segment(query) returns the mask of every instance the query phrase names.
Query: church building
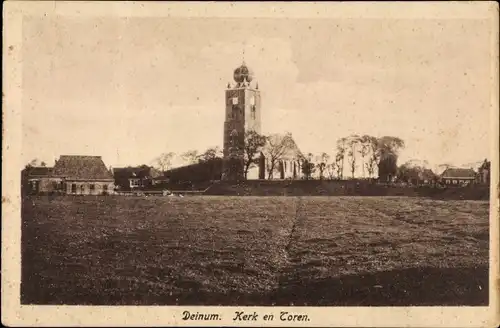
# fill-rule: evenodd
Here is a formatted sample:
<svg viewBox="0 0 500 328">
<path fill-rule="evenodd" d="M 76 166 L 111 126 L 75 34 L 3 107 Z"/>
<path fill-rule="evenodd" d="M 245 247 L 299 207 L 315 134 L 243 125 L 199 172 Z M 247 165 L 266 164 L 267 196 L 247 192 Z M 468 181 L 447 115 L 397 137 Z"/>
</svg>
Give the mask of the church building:
<svg viewBox="0 0 500 328">
<path fill-rule="evenodd" d="M 234 84 L 228 83 L 225 93 L 225 115 L 223 145 L 223 161 L 222 180 L 240 181 L 244 179 L 245 133 L 253 131 L 261 135 L 261 96 L 258 84 L 254 79 L 253 71 L 243 62 L 241 66 L 237 67 L 233 72 Z M 247 179 L 297 179 L 302 176 L 301 163 L 302 154 L 290 134 L 282 136 L 275 134 L 270 139 L 264 149 L 264 153 L 271 147 L 270 143 L 277 140 L 284 141 L 287 146 L 278 154 L 266 157 L 262 153 L 259 160 L 259 164 L 248 172 Z"/>
</svg>

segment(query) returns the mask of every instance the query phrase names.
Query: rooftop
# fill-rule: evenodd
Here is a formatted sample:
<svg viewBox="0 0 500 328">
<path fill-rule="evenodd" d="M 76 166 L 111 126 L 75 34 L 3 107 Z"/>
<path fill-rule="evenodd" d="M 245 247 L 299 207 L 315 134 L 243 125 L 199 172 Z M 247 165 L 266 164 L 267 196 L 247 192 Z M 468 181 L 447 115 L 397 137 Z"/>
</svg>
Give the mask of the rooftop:
<svg viewBox="0 0 500 328">
<path fill-rule="evenodd" d="M 82 180 L 113 180 L 113 177 L 111 173 L 107 168 L 102 160 L 101 156 L 64 155 L 61 155 L 57 161 L 53 169 L 52 176 L 63 177 L 67 179 Z"/>
</svg>

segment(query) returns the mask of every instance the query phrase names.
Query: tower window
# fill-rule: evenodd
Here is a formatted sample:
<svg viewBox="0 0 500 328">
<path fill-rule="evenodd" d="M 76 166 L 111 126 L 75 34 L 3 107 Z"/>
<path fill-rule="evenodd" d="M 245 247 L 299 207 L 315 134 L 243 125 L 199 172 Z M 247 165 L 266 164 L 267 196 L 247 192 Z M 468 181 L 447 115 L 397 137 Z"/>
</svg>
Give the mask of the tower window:
<svg viewBox="0 0 500 328">
<path fill-rule="evenodd" d="M 233 97 L 232 99 L 232 103 L 233 105 L 237 105 L 238 103 L 238 98 L 237 97 Z"/>
</svg>

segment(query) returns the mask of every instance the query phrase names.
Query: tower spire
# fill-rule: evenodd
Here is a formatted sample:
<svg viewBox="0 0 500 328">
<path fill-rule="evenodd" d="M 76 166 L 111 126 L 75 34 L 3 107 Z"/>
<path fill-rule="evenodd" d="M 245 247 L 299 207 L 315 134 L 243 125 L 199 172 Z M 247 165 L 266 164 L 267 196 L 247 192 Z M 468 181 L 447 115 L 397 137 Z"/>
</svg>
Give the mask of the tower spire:
<svg viewBox="0 0 500 328">
<path fill-rule="evenodd" d="M 242 54 L 242 63 L 245 64 L 245 50 L 243 47 Z"/>
</svg>

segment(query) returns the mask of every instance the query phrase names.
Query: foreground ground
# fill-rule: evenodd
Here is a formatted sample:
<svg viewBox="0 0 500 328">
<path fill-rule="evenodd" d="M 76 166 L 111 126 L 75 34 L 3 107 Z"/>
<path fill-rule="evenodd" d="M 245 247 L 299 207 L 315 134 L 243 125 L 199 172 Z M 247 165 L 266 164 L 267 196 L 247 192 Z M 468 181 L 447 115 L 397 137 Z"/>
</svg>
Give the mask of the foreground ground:
<svg viewBox="0 0 500 328">
<path fill-rule="evenodd" d="M 127 304 L 292 305 L 484 305 L 488 303 L 488 201 L 435 201 L 418 198 L 384 197 L 203 197 L 168 198 L 164 197 L 90 197 L 34 197 L 23 200 L 22 257 L 22 304 Z"/>
</svg>

